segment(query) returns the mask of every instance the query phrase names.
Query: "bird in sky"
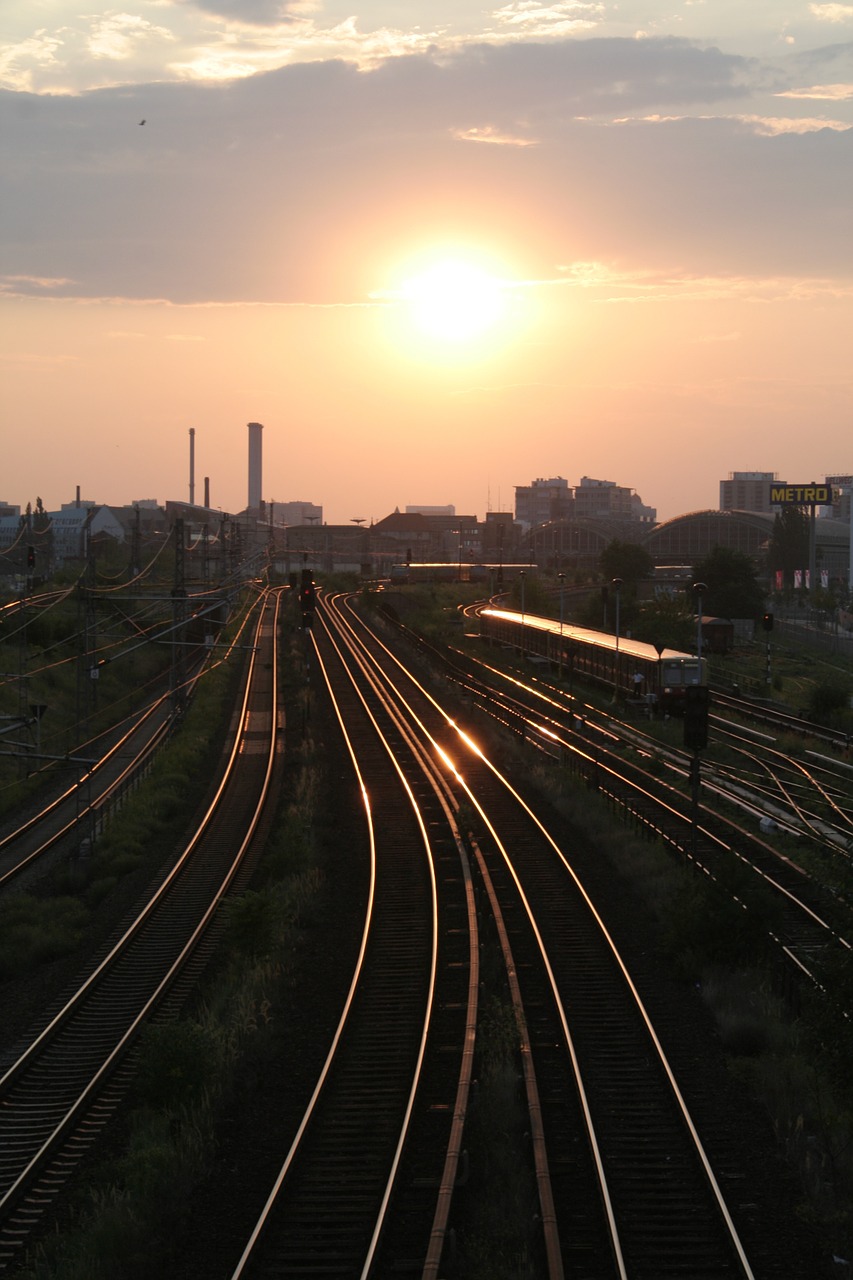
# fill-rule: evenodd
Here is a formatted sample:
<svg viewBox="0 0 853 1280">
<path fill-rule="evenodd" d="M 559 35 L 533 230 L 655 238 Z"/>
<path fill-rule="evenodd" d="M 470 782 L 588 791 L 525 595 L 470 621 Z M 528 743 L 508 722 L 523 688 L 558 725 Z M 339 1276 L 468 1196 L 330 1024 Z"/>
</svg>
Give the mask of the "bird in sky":
<svg viewBox="0 0 853 1280">
<path fill-rule="evenodd" d="M 144 118 L 138 122 L 140 126 L 145 125 L 146 121 Z"/>
</svg>

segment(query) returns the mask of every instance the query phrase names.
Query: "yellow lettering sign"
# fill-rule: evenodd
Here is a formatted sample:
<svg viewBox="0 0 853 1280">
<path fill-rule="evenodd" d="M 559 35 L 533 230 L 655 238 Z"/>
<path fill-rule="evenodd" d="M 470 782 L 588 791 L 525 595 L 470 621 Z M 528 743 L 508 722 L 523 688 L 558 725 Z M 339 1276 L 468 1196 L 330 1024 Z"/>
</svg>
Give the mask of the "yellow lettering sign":
<svg viewBox="0 0 853 1280">
<path fill-rule="evenodd" d="M 810 484 L 806 485 L 772 484 L 770 488 L 770 505 L 832 505 L 832 486 Z"/>
</svg>

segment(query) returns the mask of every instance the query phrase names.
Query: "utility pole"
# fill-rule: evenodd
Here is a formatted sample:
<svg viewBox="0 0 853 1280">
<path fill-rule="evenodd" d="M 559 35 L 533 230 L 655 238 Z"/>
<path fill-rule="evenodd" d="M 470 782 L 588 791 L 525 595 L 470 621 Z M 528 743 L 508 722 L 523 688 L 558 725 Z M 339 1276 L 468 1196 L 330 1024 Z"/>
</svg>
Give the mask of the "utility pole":
<svg viewBox="0 0 853 1280">
<path fill-rule="evenodd" d="M 132 534 L 131 551 L 131 577 L 135 578 L 139 575 L 141 567 L 141 515 L 139 505 L 135 504 L 135 516 Z"/>
<path fill-rule="evenodd" d="M 185 707 L 186 697 L 185 627 L 187 594 L 185 584 L 185 565 L 184 522 L 182 518 L 176 518 L 174 527 L 175 547 L 175 581 L 172 593 L 172 605 L 173 621 L 172 638 L 171 689 L 173 709 L 179 715 Z"/>
<path fill-rule="evenodd" d="M 615 612 L 615 649 L 613 703 L 617 703 L 618 699 L 619 679 L 619 664 L 620 656 L 619 652 L 620 634 L 620 606 L 621 590 L 623 583 L 621 578 L 614 577 L 611 584 L 614 588 L 616 601 Z"/>
<path fill-rule="evenodd" d="M 96 640 L 96 621 L 94 588 L 96 579 L 94 554 L 91 542 L 91 524 L 95 508 L 89 508 L 81 534 L 81 552 L 86 565 L 84 582 L 78 587 L 78 628 L 81 639 L 81 649 L 77 667 L 77 749 L 88 740 L 91 712 L 97 705 L 97 683 L 99 670 L 95 656 Z M 92 810 L 91 769 L 88 764 L 84 767 L 86 785 L 75 787 L 75 802 L 78 825 L 84 810 L 88 812 L 88 835 L 83 835 L 80 844 L 81 851 L 92 847 L 95 837 L 95 817 Z"/>
<path fill-rule="evenodd" d="M 81 533 L 82 543 L 81 552 L 86 565 L 84 581 L 78 588 L 78 628 L 81 639 L 81 651 L 78 663 L 77 682 L 77 747 L 88 737 L 90 714 L 97 704 L 96 685 L 99 672 L 94 656 L 96 641 L 96 620 L 93 589 L 95 584 L 95 565 L 91 539 L 91 522 L 95 509 L 90 507 Z"/>
<path fill-rule="evenodd" d="M 563 672 L 563 638 L 564 616 L 564 589 L 565 573 L 561 570 L 557 575 L 560 585 L 559 589 L 560 593 L 560 642 L 559 665 L 559 680 L 562 684 Z"/>
</svg>

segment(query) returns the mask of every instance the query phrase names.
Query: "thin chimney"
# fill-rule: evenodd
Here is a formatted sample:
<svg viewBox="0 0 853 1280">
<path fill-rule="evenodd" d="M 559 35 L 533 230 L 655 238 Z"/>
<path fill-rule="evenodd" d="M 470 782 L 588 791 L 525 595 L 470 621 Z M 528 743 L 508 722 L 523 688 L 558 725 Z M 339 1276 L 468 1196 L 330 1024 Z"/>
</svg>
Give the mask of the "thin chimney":
<svg viewBox="0 0 853 1280">
<path fill-rule="evenodd" d="M 249 439 L 248 444 L 248 508 L 260 512 L 262 499 L 262 442 L 263 424 L 251 422 L 248 426 Z"/>
</svg>

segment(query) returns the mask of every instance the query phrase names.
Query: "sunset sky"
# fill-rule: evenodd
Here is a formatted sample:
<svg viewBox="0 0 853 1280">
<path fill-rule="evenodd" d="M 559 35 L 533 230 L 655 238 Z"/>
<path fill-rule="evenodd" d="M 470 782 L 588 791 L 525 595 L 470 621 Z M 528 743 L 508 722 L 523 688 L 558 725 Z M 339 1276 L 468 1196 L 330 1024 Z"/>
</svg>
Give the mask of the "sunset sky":
<svg viewBox="0 0 853 1280">
<path fill-rule="evenodd" d="M 621 4 L 518 1 L 491 7 L 468 0 L 135 0 L 110 9 L 57 0 L 5 0 L 0 11 L 0 396 L 3 438 L 0 501 L 57 507 L 76 493 L 100 503 L 189 497 L 189 427 L 195 428 L 196 500 L 209 476 L 212 506 L 235 512 L 247 504 L 247 422 L 264 423 L 264 498 L 319 503 L 328 522 L 382 518 L 399 505 L 453 503 L 460 514 L 513 509 L 514 488 L 537 477 L 601 478 L 634 488 L 661 518 L 718 505 L 719 481 L 734 470 L 768 470 L 793 483 L 853 469 L 853 4 L 773 0 L 622 0 Z"/>
</svg>

